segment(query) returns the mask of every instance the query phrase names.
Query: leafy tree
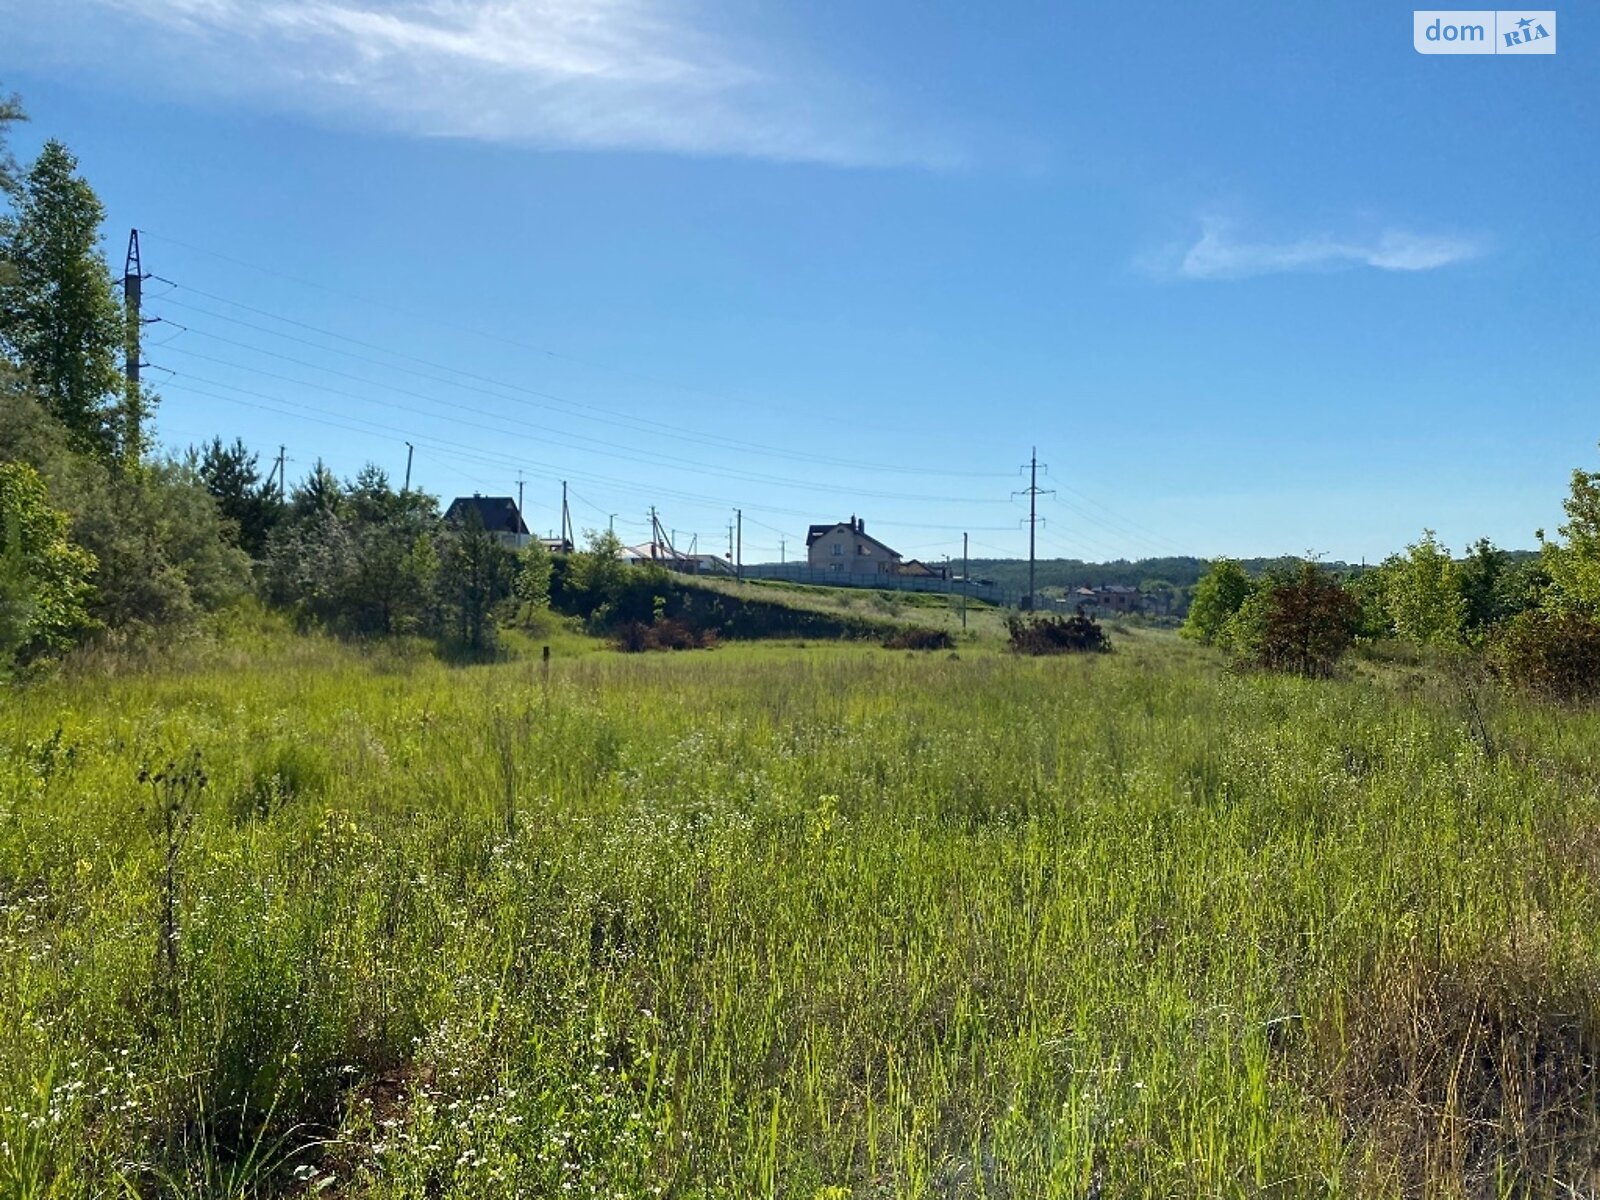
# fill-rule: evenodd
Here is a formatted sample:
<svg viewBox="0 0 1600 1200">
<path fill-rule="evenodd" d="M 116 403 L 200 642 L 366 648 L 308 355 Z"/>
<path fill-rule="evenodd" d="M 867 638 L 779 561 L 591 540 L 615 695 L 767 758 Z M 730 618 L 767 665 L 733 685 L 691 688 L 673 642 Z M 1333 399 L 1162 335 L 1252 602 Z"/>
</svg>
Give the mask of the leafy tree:
<svg viewBox="0 0 1600 1200">
<path fill-rule="evenodd" d="M 94 557 L 68 539 L 68 516 L 50 506 L 44 481 L 35 469 L 21 462 L 0 463 L 0 670 L 42 652 L 66 649 L 76 636 L 92 626 L 87 604 L 93 590 L 88 578 L 95 567 Z"/>
<path fill-rule="evenodd" d="M 1384 563 L 1384 602 L 1397 634 L 1421 645 L 1453 645 L 1461 642 L 1466 615 L 1466 604 L 1455 565 L 1446 549 L 1438 543 L 1433 530 L 1425 530 L 1419 542 L 1409 545 L 1404 555 L 1394 555 Z"/>
<path fill-rule="evenodd" d="M 353 553 L 350 604 L 353 618 L 360 628 L 383 634 L 416 631 L 424 623 L 437 568 L 437 556 L 431 541 L 439 522 L 436 500 L 423 491 L 393 491 L 383 470 L 369 463 L 346 490 L 342 507 L 343 519 L 350 530 Z"/>
<path fill-rule="evenodd" d="M 1496 547 L 1485 536 L 1470 546 L 1465 561 L 1458 566 L 1457 579 L 1464 604 L 1464 626 L 1469 632 L 1476 635 L 1520 611 L 1513 579 L 1516 573 L 1506 552 Z"/>
<path fill-rule="evenodd" d="M 70 451 L 68 431 L 46 413 L 23 384 L 7 385 L 5 369 L 0 369 L 0 460 L 27 462 L 45 479 L 53 504 L 70 514 L 73 538 L 96 558 L 91 615 L 113 630 L 162 629 L 186 623 L 239 597 L 249 582 L 249 561 L 231 542 L 231 532 L 194 469 L 175 461 L 154 462 L 141 471 L 120 471 L 102 460 Z"/>
<path fill-rule="evenodd" d="M 550 601 L 552 577 L 554 562 L 549 548 L 540 539 L 532 538 L 517 557 L 514 593 L 520 603 L 534 610 L 547 608 Z"/>
<path fill-rule="evenodd" d="M 1386 567 L 1379 565 L 1355 572 L 1345 579 L 1344 586 L 1358 605 L 1359 610 L 1356 631 L 1358 637 L 1374 641 L 1392 636 L 1394 631 L 1384 595 L 1388 584 Z"/>
<path fill-rule="evenodd" d="M 76 174 L 77 161 L 60 142 L 49 141 L 25 177 L 12 214 L 0 220 L 0 257 L 9 262 L 13 278 L 0 290 L 0 347 L 26 372 L 49 410 L 67 429 L 75 449 L 110 461 L 124 449 L 128 436 L 111 401 L 121 386 L 117 360 L 125 338 L 124 319 L 113 297 L 111 275 L 98 247 L 103 208 L 91 187 Z"/>
<path fill-rule="evenodd" d="M 1600 472 L 1587 472 L 1580 469 L 1573 471 L 1570 496 L 1562 503 L 1568 519 L 1558 530 L 1565 544 L 1547 541 L 1542 530 L 1538 534 L 1543 565 L 1551 582 L 1544 603 L 1554 610 L 1600 615 Z"/>
<path fill-rule="evenodd" d="M 239 439 L 226 446 L 219 436 L 198 451 L 191 448 L 190 458 L 207 490 L 216 501 L 221 514 L 232 523 L 236 533 L 235 543 L 254 559 L 260 559 L 265 553 L 267 538 L 280 516 L 280 506 L 270 486 L 262 477 L 258 468 L 259 458 Z"/>
<path fill-rule="evenodd" d="M 441 603 L 450 627 L 461 645 L 474 652 L 482 652 L 493 647 L 495 637 L 494 608 L 511 593 L 513 555 L 484 528 L 481 516 L 476 509 L 470 509 L 461 529 L 444 535 L 438 582 Z"/>
<path fill-rule="evenodd" d="M 268 536 L 265 573 L 269 599 L 296 609 L 304 617 L 345 633 L 386 634 L 420 631 L 429 625 L 437 563 L 433 540 L 439 524 L 435 498 L 421 491 L 394 491 L 382 470 L 369 464 L 352 482 L 341 486 L 320 460 L 296 491 L 285 520 Z"/>
<path fill-rule="evenodd" d="M 1303 559 L 1297 566 L 1274 569 L 1228 623 L 1220 639 L 1245 658 L 1266 669 L 1311 676 L 1327 676 L 1353 642 L 1360 617 L 1359 603 L 1336 577 L 1315 562 Z"/>
<path fill-rule="evenodd" d="M 158 461 L 137 472 L 117 472 L 91 462 L 77 475 L 80 491 L 74 506 L 74 530 L 81 541 L 97 558 L 95 615 L 111 628 L 153 630 L 188 624 L 241 598 L 250 582 L 249 559 L 232 543 L 226 522 L 195 471 L 178 461 Z"/>
<path fill-rule="evenodd" d="M 1255 589 L 1255 585 L 1239 563 L 1231 559 L 1223 558 L 1215 561 L 1208 572 L 1196 584 L 1186 620 L 1180 631 L 1183 636 L 1208 644 L 1216 642 L 1229 622 L 1245 603 Z"/>
</svg>

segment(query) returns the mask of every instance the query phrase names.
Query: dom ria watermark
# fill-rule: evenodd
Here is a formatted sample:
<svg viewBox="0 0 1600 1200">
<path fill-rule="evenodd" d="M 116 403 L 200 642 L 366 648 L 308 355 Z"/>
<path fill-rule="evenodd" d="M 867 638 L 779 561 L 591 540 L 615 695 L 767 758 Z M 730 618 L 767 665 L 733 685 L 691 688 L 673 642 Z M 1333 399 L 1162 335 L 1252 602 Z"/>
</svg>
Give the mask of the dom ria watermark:
<svg viewBox="0 0 1600 1200">
<path fill-rule="evenodd" d="M 1549 10 L 1415 10 L 1414 15 L 1414 47 L 1421 54 L 1554 54 L 1556 50 L 1556 11 Z"/>
</svg>

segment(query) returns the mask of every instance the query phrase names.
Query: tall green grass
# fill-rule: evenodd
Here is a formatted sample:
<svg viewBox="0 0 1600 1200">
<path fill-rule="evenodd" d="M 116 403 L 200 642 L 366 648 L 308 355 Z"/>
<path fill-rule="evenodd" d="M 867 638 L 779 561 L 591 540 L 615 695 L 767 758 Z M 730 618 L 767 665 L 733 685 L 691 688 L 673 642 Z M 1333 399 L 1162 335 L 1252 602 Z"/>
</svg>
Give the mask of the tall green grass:
<svg viewBox="0 0 1600 1200">
<path fill-rule="evenodd" d="M 195 666 L 48 683 L 6 695 L 0 713 L 0 1194 L 11 1196 L 451 1196 L 910 1197 L 1590 1194 L 1595 1160 L 1596 939 L 1600 937 L 1600 773 L 1596 716 L 1460 696 L 1447 680 L 1388 668 L 1329 683 L 1235 674 L 1171 638 L 1119 638 L 1119 654 L 1054 661 L 824 647 L 562 660 L 465 667 L 285 638 Z M 207 776 L 176 862 L 177 978 L 161 967 L 162 827 L 142 772 L 198 752 Z"/>
</svg>

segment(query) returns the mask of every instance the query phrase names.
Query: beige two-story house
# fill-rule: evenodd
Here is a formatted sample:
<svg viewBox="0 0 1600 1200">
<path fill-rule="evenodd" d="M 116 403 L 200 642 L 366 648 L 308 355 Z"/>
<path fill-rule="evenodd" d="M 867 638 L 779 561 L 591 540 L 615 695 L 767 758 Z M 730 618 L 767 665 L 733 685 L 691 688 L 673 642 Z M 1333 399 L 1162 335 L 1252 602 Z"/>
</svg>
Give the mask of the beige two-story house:
<svg viewBox="0 0 1600 1200">
<path fill-rule="evenodd" d="M 864 521 L 852 515 L 849 521 L 828 525 L 810 525 L 807 536 L 808 564 L 814 570 L 857 576 L 891 576 L 898 573 L 901 555 L 877 539 L 865 533 Z"/>
</svg>

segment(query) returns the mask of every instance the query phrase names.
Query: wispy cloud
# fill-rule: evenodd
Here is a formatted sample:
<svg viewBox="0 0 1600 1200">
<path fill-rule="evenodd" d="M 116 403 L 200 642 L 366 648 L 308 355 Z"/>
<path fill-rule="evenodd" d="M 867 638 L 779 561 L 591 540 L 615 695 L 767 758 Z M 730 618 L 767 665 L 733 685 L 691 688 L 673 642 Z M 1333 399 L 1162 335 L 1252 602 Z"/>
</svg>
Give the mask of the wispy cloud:
<svg viewBox="0 0 1600 1200">
<path fill-rule="evenodd" d="M 46 5 L 0 0 L 6 23 L 62 57 L 95 63 L 110 57 L 164 63 L 184 86 L 411 133 L 565 147 L 747 156 L 846 165 L 954 165 L 962 156 L 945 138 L 892 115 L 887 101 L 814 65 L 790 62 L 774 47 L 706 31 L 712 20 L 685 0 L 54 0 Z M 134 45 L 108 35 L 108 22 Z"/>
<path fill-rule="evenodd" d="M 1480 238 L 1423 234 L 1399 228 L 1388 228 L 1363 236 L 1312 235 L 1286 240 L 1259 240 L 1239 235 L 1233 223 L 1210 220 L 1203 222 L 1200 237 L 1190 245 L 1181 244 L 1144 260 L 1143 265 L 1154 274 L 1192 280 L 1228 280 L 1288 272 L 1324 271 L 1363 266 L 1381 270 L 1411 272 L 1432 270 L 1480 256 L 1486 247 Z"/>
</svg>

